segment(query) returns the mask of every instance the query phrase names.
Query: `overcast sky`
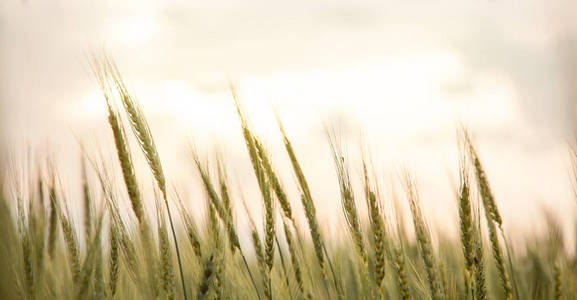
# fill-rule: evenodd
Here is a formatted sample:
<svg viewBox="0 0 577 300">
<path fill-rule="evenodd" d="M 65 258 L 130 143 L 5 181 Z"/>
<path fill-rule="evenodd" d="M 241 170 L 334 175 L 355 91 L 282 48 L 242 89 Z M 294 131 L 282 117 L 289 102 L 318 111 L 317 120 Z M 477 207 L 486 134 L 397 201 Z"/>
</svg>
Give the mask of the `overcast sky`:
<svg viewBox="0 0 577 300">
<path fill-rule="evenodd" d="M 271 108 L 276 105 L 294 142 L 319 204 L 321 217 L 330 220 L 341 218 L 337 182 L 322 127 L 323 123 L 340 125 L 354 155 L 362 133 L 384 173 L 392 174 L 401 167 L 409 167 L 417 177 L 427 215 L 441 226 L 450 227 L 456 223 L 440 221 L 456 215 L 450 182 L 456 173 L 455 127 L 460 120 L 471 127 L 507 224 L 513 230 L 531 230 L 536 224 L 528 221 L 539 215 L 542 205 L 549 205 L 567 221 L 574 219 L 575 208 L 568 171 L 567 141 L 573 137 L 577 71 L 577 7 L 566 1 L 508 1 L 332 1 L 78 1 L 3 0 L 0 4 L 0 95 L 3 126 L 10 145 L 17 150 L 28 144 L 38 151 L 53 152 L 65 179 L 74 180 L 77 173 L 78 149 L 76 136 L 86 143 L 113 155 L 103 99 L 88 67 L 87 54 L 104 48 L 117 62 L 132 93 L 141 101 L 171 181 L 188 186 L 197 179 L 184 145 L 193 139 L 205 152 L 217 143 L 224 151 L 250 203 L 260 210 L 256 183 L 250 169 L 228 89 L 229 81 L 236 85 L 258 132 L 264 136 L 289 189 L 296 190 L 275 124 Z"/>
</svg>

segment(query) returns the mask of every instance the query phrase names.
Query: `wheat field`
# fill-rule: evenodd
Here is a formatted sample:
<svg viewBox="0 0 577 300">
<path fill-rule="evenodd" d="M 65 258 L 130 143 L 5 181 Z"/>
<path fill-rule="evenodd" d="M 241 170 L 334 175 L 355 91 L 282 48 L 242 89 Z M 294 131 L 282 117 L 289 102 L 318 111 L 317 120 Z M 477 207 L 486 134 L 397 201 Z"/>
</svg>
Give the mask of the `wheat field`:
<svg viewBox="0 0 577 300">
<path fill-rule="evenodd" d="M 81 170 L 83 195 L 78 199 L 66 197 L 55 167 L 50 165 L 21 176 L 5 164 L 2 168 L 2 192 L 0 196 L 0 299 L 436 299 L 577 299 L 577 257 L 564 242 L 566 233 L 554 216 L 546 214 L 547 234 L 524 238 L 524 244 L 513 244 L 506 232 L 507 220 L 501 217 L 496 199 L 471 134 L 461 125 L 455 137 L 459 145 L 459 180 L 454 192 L 454 208 L 458 213 L 458 236 L 435 238 L 425 212 L 421 210 L 418 184 L 409 170 L 400 171 L 397 177 L 402 187 L 396 198 L 384 197 L 387 186 L 377 175 L 369 153 L 363 153 L 360 165 L 352 165 L 338 133 L 328 128 L 326 133 L 332 153 L 340 192 L 341 218 L 347 229 L 343 239 L 337 240 L 325 232 L 308 182 L 290 138 L 277 114 L 278 127 L 295 179 L 281 178 L 265 145 L 251 126 L 250 119 L 232 87 L 231 105 L 235 105 L 263 209 L 263 216 L 253 216 L 242 197 L 232 189 L 230 171 L 224 159 L 205 160 L 192 145 L 189 149 L 191 160 L 205 193 L 187 198 L 171 192 L 151 130 L 138 103 L 125 85 L 113 60 L 95 56 L 91 61 L 93 73 L 102 91 L 108 111 L 108 122 L 121 174 L 112 174 L 94 157 L 85 157 Z M 144 155 L 154 182 L 154 210 L 145 205 L 141 178 L 137 177 L 133 162 L 136 155 Z M 187 200 L 206 208 L 201 219 L 187 209 Z M 82 218 L 73 217 L 70 203 L 81 203 Z M 238 226 L 238 211 L 250 219 L 249 226 Z M 113 188 L 115 176 L 121 178 L 122 194 Z M 299 193 L 291 195 L 285 185 L 296 183 Z M 407 217 L 398 209 L 403 201 L 411 210 Z M 97 174 L 96 183 L 87 179 L 87 169 Z M 357 185 L 352 169 L 363 170 Z M 138 148 L 132 147 L 129 139 L 137 140 Z M 297 222 L 297 216 L 303 216 L 306 222 Z M 568 151 L 575 162 L 576 152 Z M 294 209 L 296 201 L 303 210 Z"/>
</svg>

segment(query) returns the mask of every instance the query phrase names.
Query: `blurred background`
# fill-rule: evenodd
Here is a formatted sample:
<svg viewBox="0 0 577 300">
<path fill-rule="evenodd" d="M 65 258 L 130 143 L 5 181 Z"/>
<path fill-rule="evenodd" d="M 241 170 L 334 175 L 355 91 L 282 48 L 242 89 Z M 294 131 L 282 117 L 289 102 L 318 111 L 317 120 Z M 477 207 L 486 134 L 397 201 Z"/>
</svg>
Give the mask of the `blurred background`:
<svg viewBox="0 0 577 300">
<path fill-rule="evenodd" d="M 29 149 L 38 161 L 52 157 L 70 196 L 79 193 L 80 142 L 86 146 L 90 155 L 107 157 L 114 167 L 114 149 L 103 98 L 87 61 L 91 52 L 107 51 L 116 61 L 132 94 L 139 100 L 150 123 L 169 182 L 188 193 L 186 206 L 197 208 L 203 197 L 186 145 L 193 141 L 206 156 L 219 149 L 227 160 L 233 180 L 257 216 L 261 208 L 256 181 L 251 170 L 229 89 L 230 81 L 236 86 L 257 132 L 263 136 L 295 204 L 299 202 L 294 181 L 274 119 L 273 106 L 279 111 L 312 187 L 320 218 L 330 224 L 342 218 L 338 185 L 323 126 L 327 124 L 338 126 L 348 146 L 352 162 L 357 161 L 360 143 L 368 144 L 385 188 L 402 168 L 408 168 L 416 175 L 424 210 L 431 223 L 449 232 L 456 232 L 454 185 L 458 181 L 456 129 L 460 121 L 471 129 L 509 232 L 532 232 L 540 227 L 544 206 L 556 213 L 567 228 L 574 228 L 575 212 L 568 148 L 574 139 L 577 90 L 577 6 L 574 1 L 401 1 L 260 1 L 139 1 L 5 0 L 0 3 L 0 110 L 5 147 L 18 158 Z M 141 185 L 151 185 L 150 175 L 145 167 L 140 167 Z M 384 189 L 384 202 L 391 200 L 392 189 Z M 327 231 L 338 230 L 328 224 Z"/>
</svg>

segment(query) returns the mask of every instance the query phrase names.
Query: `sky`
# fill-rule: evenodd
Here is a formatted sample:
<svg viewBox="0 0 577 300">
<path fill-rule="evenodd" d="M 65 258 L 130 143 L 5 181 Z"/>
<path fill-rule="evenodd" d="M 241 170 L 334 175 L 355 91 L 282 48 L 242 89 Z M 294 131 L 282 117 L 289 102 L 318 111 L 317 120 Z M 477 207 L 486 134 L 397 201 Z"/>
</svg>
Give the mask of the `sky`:
<svg viewBox="0 0 577 300">
<path fill-rule="evenodd" d="M 106 51 L 116 61 L 131 92 L 140 101 L 156 140 L 169 181 L 189 191 L 189 207 L 198 207 L 202 195 L 186 145 L 193 142 L 204 154 L 219 149 L 230 164 L 232 177 L 257 215 L 260 211 L 256 181 L 251 171 L 229 89 L 230 82 L 236 87 L 257 132 L 262 135 L 287 188 L 293 192 L 292 202 L 298 205 L 295 182 L 274 120 L 273 107 L 279 112 L 312 187 L 320 218 L 331 224 L 341 218 L 338 186 L 323 126 L 339 126 L 353 162 L 358 161 L 359 144 L 368 143 L 385 187 L 403 169 L 409 169 L 416 177 L 424 209 L 432 225 L 454 233 L 456 210 L 451 182 L 457 180 L 457 160 L 456 129 L 460 121 L 471 129 L 509 231 L 530 232 L 539 226 L 544 206 L 552 209 L 566 227 L 574 226 L 576 208 L 571 183 L 568 144 L 573 141 L 577 92 L 577 7 L 569 1 L 444 1 L 294 1 L 167 1 L 5 0 L 0 3 L 0 111 L 6 144 L 16 153 L 28 147 L 45 156 L 54 156 L 64 182 L 77 182 L 80 140 L 94 156 L 101 152 L 114 163 L 111 134 L 107 126 L 105 104 L 88 64 L 89 53 Z M 151 179 L 144 167 L 139 167 L 140 177 Z M 327 225 L 326 231 L 339 230 Z M 389 190 L 383 200 L 390 200 Z M 79 192 L 71 186 L 69 193 Z"/>
</svg>

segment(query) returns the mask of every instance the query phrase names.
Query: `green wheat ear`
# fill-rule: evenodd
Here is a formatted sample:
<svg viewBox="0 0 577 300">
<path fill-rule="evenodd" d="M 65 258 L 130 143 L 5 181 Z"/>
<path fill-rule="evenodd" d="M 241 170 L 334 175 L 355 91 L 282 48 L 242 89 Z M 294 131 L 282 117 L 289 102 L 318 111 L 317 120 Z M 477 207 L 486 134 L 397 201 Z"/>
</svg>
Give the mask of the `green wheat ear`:
<svg viewBox="0 0 577 300">
<path fill-rule="evenodd" d="M 158 238 L 159 244 L 158 246 L 160 255 L 160 274 L 162 286 L 164 294 L 167 299 L 176 299 L 176 293 L 174 285 L 174 277 L 172 259 L 172 253 L 170 248 L 170 244 L 166 226 L 166 221 L 164 220 L 164 216 L 161 215 L 157 230 L 158 234 Z"/>
<path fill-rule="evenodd" d="M 366 273 L 368 273 L 368 262 L 367 253 L 364 245 L 363 232 L 362 232 L 352 185 L 349 173 L 349 169 L 341 142 L 336 132 L 327 129 L 327 134 L 337 173 L 341 195 L 341 203 L 346 221 L 355 246 L 363 263 Z"/>
<path fill-rule="evenodd" d="M 364 190 L 370 224 L 371 232 L 374 248 L 374 280 L 380 297 L 383 298 L 383 283 L 385 276 L 386 243 L 385 238 L 385 227 L 383 223 L 383 218 L 377 197 L 376 184 L 372 183 L 369 175 L 366 158 L 363 153 L 362 162 L 362 166 Z M 376 176 L 373 174 L 374 181 L 376 181 Z"/>
<path fill-rule="evenodd" d="M 202 258 L 201 238 L 196 224 L 193 219 L 184 206 L 182 200 L 177 193 L 177 202 L 181 218 L 184 225 L 187 237 L 195 255 L 199 258 Z"/>
<path fill-rule="evenodd" d="M 301 191 L 301 200 L 305 214 L 306 219 L 308 223 L 316 255 L 321 271 L 326 278 L 325 268 L 324 264 L 325 260 L 323 250 L 324 252 L 324 243 L 321 236 L 320 229 L 316 215 L 316 210 L 309 187 L 299 163 L 297 159 L 291 143 L 286 134 L 279 116 L 275 114 L 281 135 L 282 135 L 285 147 L 295 174 Z"/>
<path fill-rule="evenodd" d="M 86 172 L 86 165 L 84 157 L 81 160 L 81 172 L 83 197 L 84 211 L 84 216 L 85 238 L 87 243 L 89 243 L 91 235 L 92 229 L 92 207 L 91 209 L 92 204 L 90 192 L 90 189 Z"/>
<path fill-rule="evenodd" d="M 475 260 L 474 253 L 475 241 L 473 237 L 473 226 L 472 211 L 470 197 L 470 184 L 468 175 L 466 158 L 461 149 L 460 172 L 460 184 L 458 198 L 459 221 L 460 227 L 460 234 L 465 264 L 465 285 L 469 287 L 472 283 Z"/>
<path fill-rule="evenodd" d="M 266 166 L 263 166 L 262 157 L 268 161 L 267 156 L 261 143 L 249 127 L 247 117 L 233 88 L 232 91 L 233 98 L 236 108 L 249 157 L 255 173 L 265 209 L 265 251 L 266 263 L 269 273 L 273 267 L 274 257 L 275 221 L 273 216 L 275 216 L 271 194 L 272 187 L 269 181 L 267 181 Z M 259 149 L 261 150 L 259 154 Z"/>
<path fill-rule="evenodd" d="M 94 57 L 92 63 L 93 71 L 106 101 L 108 113 L 108 121 L 113 134 L 117 154 L 123 176 L 124 181 L 131 203 L 133 211 L 140 224 L 145 224 L 143 205 L 132 161 L 130 149 L 128 144 L 124 127 L 113 102 L 114 96 L 110 80 L 111 73 L 110 66 L 105 62 Z"/>
<path fill-rule="evenodd" d="M 513 298 L 511 282 L 505 264 L 505 257 L 501 248 L 497 228 L 503 233 L 503 227 L 502 220 L 493 195 L 485 172 L 483 168 L 476 150 L 466 129 L 462 128 L 461 132 L 462 140 L 473 168 L 475 171 L 477 183 L 485 213 L 486 220 L 493 256 L 499 275 L 505 298 L 509 300 Z"/>
<path fill-rule="evenodd" d="M 167 212 L 176 251 L 184 298 L 188 299 L 182 263 L 178 241 L 169 204 L 167 199 L 166 182 L 158 153 L 148 124 L 140 107 L 135 101 L 129 93 L 114 62 L 104 56 L 101 60 L 102 65 L 106 66 L 105 71 L 106 73 L 99 76 L 108 81 L 109 84 L 115 88 L 126 113 L 128 116 L 132 130 L 153 174 L 158 186 L 161 191 Z"/>
<path fill-rule="evenodd" d="M 416 186 L 413 180 L 408 172 L 406 172 L 404 178 L 408 200 L 409 200 L 410 208 L 413 219 L 413 223 L 418 244 L 422 259 L 424 263 L 430 290 L 431 297 L 436 300 L 444 298 L 443 291 L 441 287 L 440 275 L 438 273 L 439 268 L 436 262 L 435 255 L 431 242 L 429 230 L 422 215 L 420 207 L 420 201 Z"/>
</svg>

